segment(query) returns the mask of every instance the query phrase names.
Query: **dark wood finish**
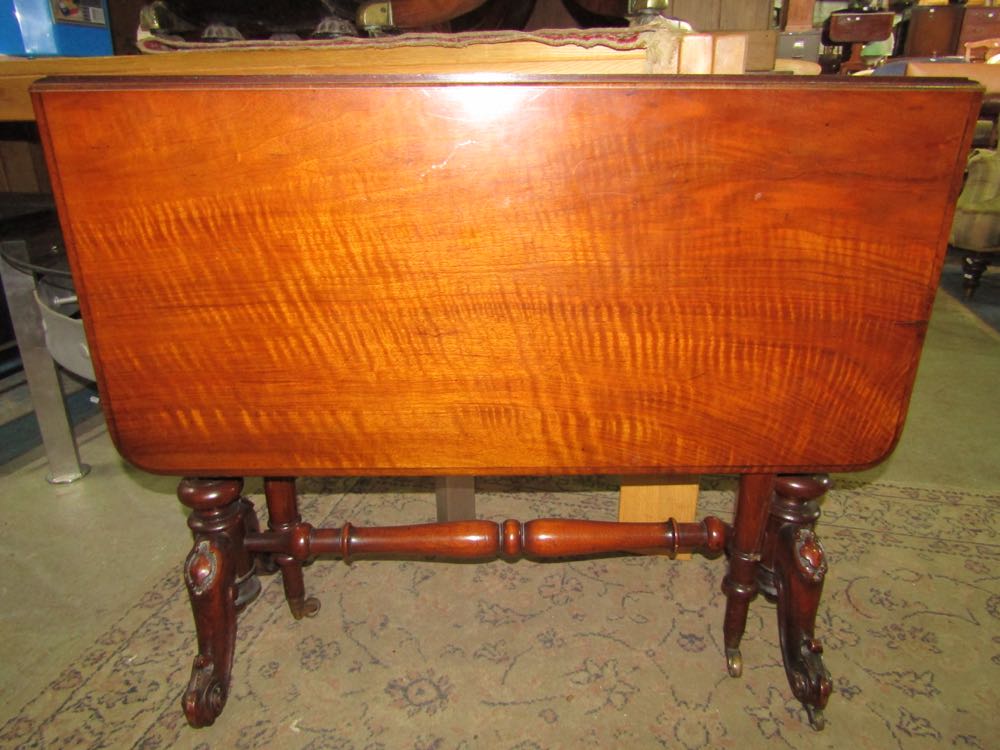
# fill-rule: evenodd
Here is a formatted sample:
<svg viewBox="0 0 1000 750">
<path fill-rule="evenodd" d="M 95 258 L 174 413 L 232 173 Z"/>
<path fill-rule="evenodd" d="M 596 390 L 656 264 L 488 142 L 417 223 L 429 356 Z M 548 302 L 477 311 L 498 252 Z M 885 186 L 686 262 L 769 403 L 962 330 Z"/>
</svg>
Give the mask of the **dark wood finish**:
<svg viewBox="0 0 1000 750">
<path fill-rule="evenodd" d="M 422 556 L 474 559 L 729 550 L 724 638 L 730 673 L 739 675 L 747 607 L 760 586 L 777 596 L 783 656 L 790 684 L 818 727 L 830 687 L 813 629 L 826 560 L 812 530 L 819 484 L 773 476 L 779 472 L 838 470 L 870 465 L 891 451 L 905 415 L 981 95 L 973 83 L 924 79 L 848 81 L 651 76 L 583 79 L 324 78 L 53 80 L 35 88 L 35 103 L 110 432 L 124 457 L 152 471 L 208 476 L 263 475 L 271 521 L 262 532 L 237 480 L 184 480 L 178 494 L 190 508 L 195 545 L 185 565 L 200 647 L 183 705 L 193 726 L 212 722 L 227 698 L 238 608 L 257 592 L 255 569 L 280 566 L 292 615 L 310 614 L 319 605 L 305 595 L 301 565 L 315 556 Z M 315 528 L 300 519 L 292 476 L 303 474 L 480 474 L 529 472 L 639 474 L 724 472 L 742 475 L 734 523 L 610 523 L 556 519 L 460 522 L 377 528 Z"/>
<path fill-rule="evenodd" d="M 256 553 L 272 553 L 304 561 L 317 554 L 350 560 L 359 557 L 378 557 L 395 556 L 484 561 L 503 557 L 509 559 L 524 557 L 537 560 L 607 554 L 643 554 L 697 552 L 713 556 L 724 551 L 728 526 L 717 518 L 710 516 L 697 523 L 681 523 L 671 519 L 662 523 L 630 523 L 559 519 L 536 519 L 523 523 L 510 519 L 500 524 L 485 520 L 441 522 L 403 526 L 357 527 L 348 524 L 341 528 L 316 529 L 305 522 L 247 538 L 247 548 Z"/>
<path fill-rule="evenodd" d="M 828 40 L 835 43 L 866 43 L 886 39 L 891 35 L 894 16 L 892 12 L 864 12 L 840 11 L 831 14 L 828 20 L 827 31 Z"/>
<path fill-rule="evenodd" d="M 108 6 L 109 23 L 113 49 L 115 55 L 130 55 L 139 54 L 136 42 L 140 19 L 140 11 L 146 5 L 150 4 L 149 0 L 113 0 Z"/>
<path fill-rule="evenodd" d="M 776 600 L 780 641 L 787 678 L 794 694 L 804 705 L 814 728 L 822 729 L 825 723 L 823 711 L 832 691 L 832 679 L 822 660 L 823 648 L 814 634 L 816 614 L 828 565 L 823 548 L 813 530 L 820 513 L 818 501 L 830 486 L 827 478 L 795 477 L 779 477 L 775 484 L 775 493 L 766 530 L 761 561 L 757 569 L 759 587 L 767 596 Z"/>
<path fill-rule="evenodd" d="M 196 625 L 198 648 L 189 685 L 183 697 L 182 706 L 189 723 L 195 727 L 212 725 L 227 701 L 235 645 L 237 613 L 259 594 L 260 586 L 244 542 L 248 529 L 255 529 L 257 524 L 252 505 L 241 496 L 242 479 L 208 480 L 184 479 L 178 489 L 179 500 L 192 510 L 188 523 L 194 538 L 194 545 L 184 565 L 184 574 Z"/>
<path fill-rule="evenodd" d="M 212 475 L 576 473 L 705 473 L 713 471 L 845 470 L 873 464 L 890 452 L 902 425 L 959 180 L 959 158 L 978 93 L 973 86 L 864 82 L 639 77 L 590 81 L 480 85 L 440 81 L 203 80 L 54 83 L 38 89 L 66 237 L 110 429 L 122 455 L 151 472 Z M 849 108 L 886 124 L 879 130 L 841 116 Z M 802 410 L 823 402 L 824 420 L 802 420 Z M 693 125 L 708 119 L 730 122 L 723 133 Z M 85 113 L 93 129 L 70 128 Z M 915 159 L 926 150 L 948 158 Z"/>
<path fill-rule="evenodd" d="M 301 522 L 298 507 L 294 478 L 264 478 L 264 489 L 268 510 L 268 529 L 280 534 L 288 532 Z M 319 610 L 319 601 L 313 597 L 306 598 L 302 566 L 303 562 L 287 554 L 273 554 L 272 559 L 280 567 L 287 604 L 294 618 L 299 620 L 304 616 L 314 616 Z"/>
<path fill-rule="evenodd" d="M 844 53 L 839 72 L 849 74 L 865 69 L 867 65 L 861 55 L 864 45 L 874 41 L 884 40 L 891 37 L 895 14 L 891 12 L 864 12 L 841 11 L 832 13 L 826 22 L 825 35 L 827 42 L 844 45 Z"/>
<path fill-rule="evenodd" d="M 729 557 L 729 571 L 723 580 L 722 588 L 727 598 L 724 622 L 724 644 L 728 670 L 731 676 L 738 677 L 742 674 L 742 657 L 739 646 L 745 629 L 750 602 L 757 594 L 757 566 L 762 551 L 764 530 L 772 497 L 774 482 L 774 475 L 748 475 L 741 476 L 734 520 L 734 530 L 728 551 Z"/>
<path fill-rule="evenodd" d="M 965 7 L 960 5 L 922 6 L 910 9 L 910 16 L 906 31 L 903 54 L 908 57 L 936 57 L 953 55 L 957 52 L 959 36 Z"/>
<path fill-rule="evenodd" d="M 989 39 L 994 39 L 1000 37 L 1000 7 L 965 7 L 963 15 L 957 45 L 957 54 L 965 54 L 965 43 Z"/>
</svg>

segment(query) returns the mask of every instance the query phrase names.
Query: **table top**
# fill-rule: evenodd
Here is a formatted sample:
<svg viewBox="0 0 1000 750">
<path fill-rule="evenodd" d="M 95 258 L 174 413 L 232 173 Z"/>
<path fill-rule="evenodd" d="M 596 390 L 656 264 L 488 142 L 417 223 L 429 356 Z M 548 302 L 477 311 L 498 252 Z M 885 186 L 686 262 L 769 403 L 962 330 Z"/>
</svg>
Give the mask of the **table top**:
<svg viewBox="0 0 1000 750">
<path fill-rule="evenodd" d="M 981 93 L 974 84 L 881 79 L 819 82 L 761 77 L 506 78 L 502 79 L 306 77 L 52 81 L 39 87 L 40 123 L 110 431 L 124 456 L 145 469 L 168 473 L 303 474 L 678 473 L 846 470 L 877 462 L 891 450 L 902 427 Z"/>
</svg>

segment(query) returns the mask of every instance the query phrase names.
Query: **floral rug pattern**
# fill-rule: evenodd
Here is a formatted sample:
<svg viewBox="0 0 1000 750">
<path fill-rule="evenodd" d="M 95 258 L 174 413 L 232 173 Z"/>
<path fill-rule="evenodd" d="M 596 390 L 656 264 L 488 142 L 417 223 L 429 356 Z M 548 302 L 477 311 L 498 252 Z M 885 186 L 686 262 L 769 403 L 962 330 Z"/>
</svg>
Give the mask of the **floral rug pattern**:
<svg viewBox="0 0 1000 750">
<path fill-rule="evenodd" d="M 721 647 L 724 560 L 623 557 L 551 562 L 461 564 L 415 561 L 320 561 L 306 569 L 307 589 L 323 602 L 318 617 L 295 622 L 287 612 L 278 577 L 265 577 L 263 594 L 241 615 L 233 684 L 226 709 L 213 728 L 188 729 L 179 707 L 196 642 L 180 570 L 186 550 L 178 550 L 177 565 L 94 644 L 81 644 L 81 654 L 0 730 L 0 748 L 293 748 L 305 750 L 436 750 L 586 748 L 745 748 L 750 747 L 995 748 L 1000 700 L 1000 495 L 841 481 L 825 500 L 818 530 L 831 562 L 817 628 L 835 684 L 823 733 L 813 732 L 790 693 L 781 664 L 774 607 L 761 598 L 754 602 L 743 646 L 744 676 L 728 678 Z M 303 517 L 315 525 L 383 525 L 434 520 L 433 480 L 302 480 Z M 478 516 L 495 520 L 552 516 L 614 519 L 618 487 L 605 478 L 484 478 L 477 481 Z M 699 514 L 731 518 L 734 485 L 729 479 L 703 478 Z"/>
</svg>

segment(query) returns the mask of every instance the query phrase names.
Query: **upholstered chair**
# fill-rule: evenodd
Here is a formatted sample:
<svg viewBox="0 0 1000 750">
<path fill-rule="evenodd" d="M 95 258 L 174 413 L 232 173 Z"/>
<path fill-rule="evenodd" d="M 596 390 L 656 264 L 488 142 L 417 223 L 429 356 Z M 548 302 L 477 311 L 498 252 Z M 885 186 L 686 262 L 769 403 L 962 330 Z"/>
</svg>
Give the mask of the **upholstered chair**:
<svg viewBox="0 0 1000 750">
<path fill-rule="evenodd" d="M 963 252 L 963 286 L 966 298 L 972 298 L 982 275 L 988 266 L 995 262 L 996 254 L 1000 252 L 1000 155 L 996 150 L 976 149 L 970 155 L 966 180 L 958 201 L 949 242 L 951 246 Z"/>
</svg>

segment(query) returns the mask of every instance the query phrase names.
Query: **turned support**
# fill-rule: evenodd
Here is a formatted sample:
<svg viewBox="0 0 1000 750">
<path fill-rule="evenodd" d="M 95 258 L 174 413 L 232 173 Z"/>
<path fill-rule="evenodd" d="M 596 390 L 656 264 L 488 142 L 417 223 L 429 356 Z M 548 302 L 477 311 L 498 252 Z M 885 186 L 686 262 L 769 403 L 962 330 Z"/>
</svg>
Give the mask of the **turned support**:
<svg viewBox="0 0 1000 750">
<path fill-rule="evenodd" d="M 627 523 L 558 519 L 538 519 L 523 523 L 510 519 L 500 524 L 483 520 L 363 528 L 345 524 L 342 528 L 316 529 L 306 522 L 248 537 L 245 546 L 253 552 L 279 554 L 302 562 L 317 554 L 349 559 L 361 556 L 420 556 L 463 560 L 514 559 L 520 557 L 539 559 L 620 553 L 648 554 L 698 551 L 707 554 L 718 554 L 724 549 L 729 527 L 716 517 L 708 517 L 699 523 L 679 523 L 671 519 L 664 523 Z"/>
<path fill-rule="evenodd" d="M 786 675 L 794 695 L 803 703 L 813 727 L 819 731 L 825 724 L 823 712 L 832 689 L 832 679 L 822 660 L 823 648 L 814 634 L 815 621 L 827 567 L 825 552 L 813 530 L 820 513 L 819 500 L 829 487 L 829 479 L 795 476 L 778 478 L 765 534 L 764 551 L 757 575 L 759 587 L 769 599 L 776 599 L 779 634 Z"/>
<path fill-rule="evenodd" d="M 758 594 L 757 571 L 764 544 L 764 533 L 774 487 L 775 476 L 765 475 L 741 475 L 736 505 L 732 537 L 728 546 L 729 562 L 728 574 L 723 579 L 722 588 L 726 596 L 726 604 L 723 634 L 728 673 L 734 677 L 742 675 L 742 657 L 740 645 L 745 630 L 750 602 Z"/>
<path fill-rule="evenodd" d="M 252 505 L 240 496 L 242 480 L 182 480 L 178 496 L 192 511 L 189 522 L 196 543 L 185 564 L 185 575 L 197 627 L 199 651 L 183 703 L 189 721 L 194 727 L 211 724 L 225 705 L 231 672 L 238 610 L 260 591 L 253 562 L 272 561 L 280 567 L 290 608 L 296 618 L 315 613 L 319 602 L 305 596 L 301 565 L 317 555 L 343 558 L 399 556 L 465 560 L 514 559 L 543 559 L 609 554 L 729 553 L 729 568 L 722 585 L 727 598 L 723 638 L 730 675 L 739 676 L 743 667 L 739 648 L 751 599 L 760 591 L 777 600 L 780 639 L 787 676 L 795 696 L 806 706 L 812 725 L 820 730 L 832 683 L 822 661 L 822 648 L 812 632 L 827 565 L 823 550 L 812 529 L 819 515 L 818 501 L 828 486 L 822 479 L 768 475 L 741 476 L 733 526 L 711 515 L 696 523 L 664 522 L 630 523 L 564 519 L 537 519 L 526 522 L 473 520 L 399 526 L 316 528 L 300 519 L 293 479 L 266 478 L 265 489 L 270 514 L 268 530 L 260 531 Z"/>
<path fill-rule="evenodd" d="M 185 562 L 184 574 L 197 630 L 198 654 L 195 659 L 189 684 L 181 703 L 190 724 L 194 727 L 211 725 L 224 707 L 228 694 L 235 645 L 237 612 L 259 594 L 260 588 L 250 555 L 244 544 L 245 535 L 256 533 L 257 523 L 252 504 L 241 496 L 242 479 L 203 480 L 199 479 L 183 479 L 179 485 L 178 496 L 182 503 L 192 510 L 188 522 L 194 538 L 194 545 Z"/>
<path fill-rule="evenodd" d="M 289 534 L 302 521 L 299 512 L 294 478 L 264 478 L 264 489 L 268 510 L 269 530 L 281 534 Z M 292 615 L 296 619 L 315 616 L 320 607 L 320 601 L 314 597 L 306 597 L 303 573 L 303 559 L 297 559 L 288 554 L 276 553 L 273 557 L 274 562 L 280 567 L 286 600 Z"/>
</svg>

